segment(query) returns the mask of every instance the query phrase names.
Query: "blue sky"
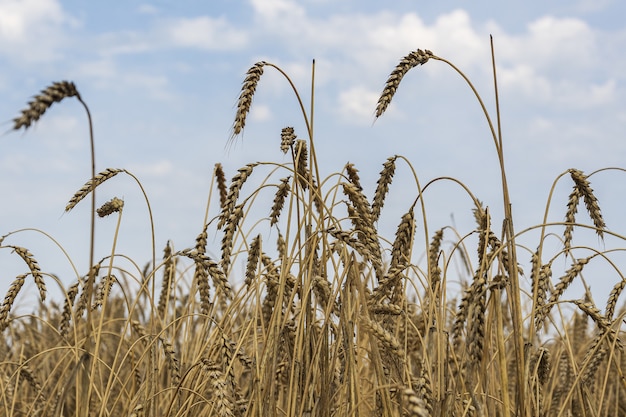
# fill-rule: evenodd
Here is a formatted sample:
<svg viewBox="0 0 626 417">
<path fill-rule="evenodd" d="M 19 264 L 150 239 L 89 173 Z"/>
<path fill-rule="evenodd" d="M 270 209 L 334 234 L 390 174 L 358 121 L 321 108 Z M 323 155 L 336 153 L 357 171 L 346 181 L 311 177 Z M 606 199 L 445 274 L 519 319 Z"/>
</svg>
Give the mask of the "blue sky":
<svg viewBox="0 0 626 417">
<path fill-rule="evenodd" d="M 494 35 L 507 166 L 517 230 L 541 223 L 551 185 L 558 175 L 572 166 L 588 173 L 603 167 L 625 167 L 626 155 L 626 56 L 626 6 L 617 0 L 532 2 L 447 1 L 443 2 L 344 0 L 155 1 L 97 2 L 48 0 L 0 0 L 0 118 L 6 131 L 30 98 L 55 80 L 73 80 L 94 116 L 98 172 L 107 168 L 125 168 L 139 176 L 154 209 L 158 257 L 168 238 L 180 249 L 191 246 L 201 228 L 213 165 L 221 161 L 229 178 L 244 164 L 256 161 L 288 162 L 278 149 L 281 127 L 292 126 L 304 138 L 304 124 L 290 87 L 276 71 L 265 70 L 244 133 L 231 148 L 226 148 L 239 91 L 247 69 L 258 60 L 271 61 L 290 74 L 307 103 L 310 96 L 311 60 L 316 59 L 315 141 L 323 175 L 330 175 L 352 161 L 360 171 L 367 195 L 371 196 L 383 161 L 394 154 L 405 155 L 412 163 L 422 184 L 442 175 L 461 179 L 491 210 L 499 231 L 502 201 L 497 160 L 488 127 L 476 101 L 460 77 L 442 62 L 431 62 L 408 73 L 387 113 L 374 123 L 374 108 L 387 76 L 402 56 L 417 48 L 428 49 L 458 65 L 476 85 L 495 120 L 489 37 Z M 23 228 L 38 228 L 50 234 L 66 249 L 82 275 L 87 270 L 88 201 L 63 215 L 66 202 L 89 178 L 89 146 L 84 112 L 75 100 L 56 104 L 32 129 L 0 136 L 0 191 L 4 203 L 0 209 L 0 234 Z M 119 177 L 100 188 L 99 204 L 117 195 L 126 202 L 118 250 L 142 264 L 149 260 L 149 227 L 143 197 L 131 179 Z M 432 232 L 453 220 L 466 232 L 472 229 L 471 203 L 457 187 L 442 182 L 428 194 L 427 207 Z M 609 228 L 623 235 L 624 173 L 610 171 L 591 177 Z M 29 247 L 45 271 L 56 273 L 67 283 L 75 281 L 75 273 L 48 238 L 34 232 L 21 232 L 3 243 Z M 391 238 L 400 217 L 413 201 L 415 186 L 408 168 L 400 167 L 391 191 L 389 207 L 381 222 L 381 231 Z M 7 250 L 0 254 L 2 292 L 25 266 Z M 566 177 L 556 187 L 549 218 L 562 221 L 571 184 Z M 116 220 L 110 218 L 98 221 L 98 260 L 108 252 Z M 602 278 L 587 278 L 592 287 L 608 288 L 619 279 L 611 270 Z M 527 244 L 534 250 L 537 235 L 529 234 Z M 602 247 L 624 246 L 621 242 L 607 241 Z M 580 221 L 589 221 L 581 207 Z M 216 248 L 221 236 L 214 235 Z"/>
</svg>

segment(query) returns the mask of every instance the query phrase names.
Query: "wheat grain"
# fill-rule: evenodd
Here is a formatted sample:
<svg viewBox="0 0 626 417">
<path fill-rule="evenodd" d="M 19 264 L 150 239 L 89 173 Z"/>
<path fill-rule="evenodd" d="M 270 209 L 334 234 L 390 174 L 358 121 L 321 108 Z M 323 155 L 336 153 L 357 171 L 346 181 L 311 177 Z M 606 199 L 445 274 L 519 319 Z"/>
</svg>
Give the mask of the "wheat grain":
<svg viewBox="0 0 626 417">
<path fill-rule="evenodd" d="M 376 221 L 379 219 L 384 202 L 395 173 L 396 163 L 397 156 L 394 156 L 387 159 L 383 166 L 378 180 L 371 207 L 372 207 L 372 220 Z"/>
<path fill-rule="evenodd" d="M 94 189 L 104 182 L 110 179 L 119 173 L 125 171 L 121 169 L 116 169 L 108 168 L 101 172 L 91 179 L 78 191 L 74 195 L 69 201 L 65 208 L 66 212 L 70 211 Z"/>
<path fill-rule="evenodd" d="M 99 217 L 105 217 L 115 212 L 121 212 L 124 205 L 124 201 L 116 197 L 105 203 L 99 208 L 96 211 Z"/>
<path fill-rule="evenodd" d="M 236 136 L 239 135 L 245 126 L 247 114 L 249 113 L 252 102 L 258 83 L 263 72 L 263 68 L 266 63 L 267 62 L 261 61 L 256 63 L 248 69 L 240 94 L 237 107 L 232 136 Z"/>
<path fill-rule="evenodd" d="M 13 130 L 18 130 L 23 127 L 27 129 L 35 122 L 51 107 L 53 103 L 62 101 L 64 98 L 80 96 L 73 82 L 61 81 L 55 82 L 51 85 L 43 90 L 30 101 L 27 108 L 22 111 L 20 116 L 13 119 Z"/>
<path fill-rule="evenodd" d="M 401 60 L 396 66 L 388 78 L 384 88 L 378 100 L 375 115 L 376 119 L 379 117 L 385 112 L 397 90 L 401 81 L 408 71 L 416 66 L 425 64 L 433 55 L 431 51 L 418 49 L 403 57 Z"/>
</svg>

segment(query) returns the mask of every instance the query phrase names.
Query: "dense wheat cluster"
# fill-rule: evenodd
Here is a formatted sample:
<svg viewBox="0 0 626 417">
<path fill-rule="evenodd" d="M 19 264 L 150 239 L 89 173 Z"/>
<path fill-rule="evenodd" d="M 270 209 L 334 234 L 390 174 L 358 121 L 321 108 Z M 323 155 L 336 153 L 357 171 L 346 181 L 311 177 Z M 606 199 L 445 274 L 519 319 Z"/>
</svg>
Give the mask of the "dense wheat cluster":
<svg viewBox="0 0 626 417">
<path fill-rule="evenodd" d="M 54 280 L 53 271 L 42 271 L 33 253 L 11 241 L 17 237 L 10 231 L 0 239 L 0 249 L 14 252 L 16 261 L 24 263 L 25 273 L 15 277 L 0 307 L 0 416 L 326 416 L 626 416 L 626 361 L 621 340 L 624 314 L 620 299 L 626 280 L 617 272 L 608 300 L 594 300 L 589 291 L 572 300 L 563 298 L 573 281 L 583 280 L 585 266 L 610 259 L 615 251 L 599 241 L 598 248 L 576 247 L 577 230 L 593 229 L 600 239 L 611 232 L 606 226 L 588 174 L 574 168 L 560 175 L 558 181 L 572 181 L 569 201 L 551 203 L 562 209 L 564 221 L 558 224 L 539 223 L 540 237 L 533 249 L 522 248 L 515 243 L 512 218 L 493 219 L 487 206 L 458 180 L 473 205 L 474 229 L 457 231 L 452 225 L 429 231 L 420 184 L 412 203 L 404 207 L 394 236 L 382 236 L 378 225 L 399 164 L 410 165 L 409 159 L 395 154 L 383 161 L 375 190 L 363 189 L 357 167 L 349 163 L 330 175 L 319 172 L 312 134 L 287 127 L 276 134 L 276 152 L 291 154 L 290 164 L 254 161 L 233 172 L 230 182 L 221 164 L 214 165 L 215 197 L 209 198 L 205 223 L 191 248 L 176 249 L 173 242 L 165 242 L 160 259 L 152 259 L 142 271 L 118 268 L 115 247 L 74 282 L 65 282 L 63 300 L 46 300 L 47 282 Z M 416 50 L 403 58 L 388 78 L 374 114 L 382 117 L 406 72 L 431 60 L 448 63 L 429 51 Z M 45 89 L 15 121 L 15 129 L 31 126 L 53 102 L 79 95 L 73 83 L 62 82 Z M 250 67 L 244 82 L 233 128 L 234 135 L 241 132 L 264 68 L 278 68 L 264 61 Z M 34 279 L 41 303 L 36 315 L 14 315 L 16 299 L 26 280 Z M 129 171 L 110 168 L 92 176 L 67 204 L 67 212 L 104 182 Z M 101 216 L 123 216 L 124 201 L 113 197 L 96 211 Z M 561 249 L 549 254 L 545 244 L 548 235 L 561 238 Z M 582 202 L 590 225 L 576 220 Z M 267 195 L 270 206 L 259 206 L 257 195 Z M 216 248 L 210 246 L 209 234 L 222 237 Z M 450 284 L 461 282 L 461 293 L 449 290 Z M 507 186 L 503 186 L 504 204 L 509 204 Z"/>
</svg>

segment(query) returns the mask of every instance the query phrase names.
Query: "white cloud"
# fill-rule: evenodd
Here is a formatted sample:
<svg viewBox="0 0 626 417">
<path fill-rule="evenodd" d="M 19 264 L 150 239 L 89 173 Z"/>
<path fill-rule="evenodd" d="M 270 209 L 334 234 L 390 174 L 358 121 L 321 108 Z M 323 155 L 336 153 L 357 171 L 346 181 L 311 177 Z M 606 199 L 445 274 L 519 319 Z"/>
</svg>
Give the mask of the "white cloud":
<svg viewBox="0 0 626 417">
<path fill-rule="evenodd" d="M 251 107 L 250 114 L 250 119 L 256 121 L 266 121 L 272 119 L 272 113 L 270 107 L 266 105 L 262 104 L 255 104 Z"/>
<path fill-rule="evenodd" d="M 67 23 L 74 26 L 77 22 L 65 13 L 57 0 L 1 0 L 0 5 L 0 53 L 10 56 L 20 61 L 31 62 L 46 61 L 56 57 L 57 51 L 64 38 L 64 27 Z"/>
<path fill-rule="evenodd" d="M 173 46 L 187 47 L 214 50 L 227 50 L 244 46 L 247 42 L 247 37 L 245 33 L 232 27 L 225 18 L 220 18 L 216 19 L 206 16 L 191 18 L 183 18 L 170 21 L 166 23 L 164 29 L 165 40 Z"/>
<path fill-rule="evenodd" d="M 290 0 L 251 0 L 252 5 L 258 15 L 267 20 L 300 18 L 304 17 L 305 12 L 303 8 L 299 6 L 294 2 Z"/>
<path fill-rule="evenodd" d="M 338 99 L 339 111 L 346 121 L 351 124 L 358 124 L 363 125 L 369 123 L 371 124 L 374 119 L 374 111 L 380 93 L 373 91 L 361 86 L 357 86 L 341 92 Z"/>
</svg>

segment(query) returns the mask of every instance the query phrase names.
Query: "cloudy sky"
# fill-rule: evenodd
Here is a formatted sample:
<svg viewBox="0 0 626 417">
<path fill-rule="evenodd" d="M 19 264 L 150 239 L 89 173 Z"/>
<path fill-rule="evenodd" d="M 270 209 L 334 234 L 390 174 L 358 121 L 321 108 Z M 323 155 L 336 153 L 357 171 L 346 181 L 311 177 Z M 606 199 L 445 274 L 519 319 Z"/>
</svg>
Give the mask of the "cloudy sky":
<svg viewBox="0 0 626 417">
<path fill-rule="evenodd" d="M 62 213 L 67 201 L 90 176 L 88 132 L 84 111 L 74 99 L 56 105 L 27 132 L 11 132 L 11 121 L 34 95 L 54 81 L 72 80 L 94 116 L 97 169 L 126 168 L 141 179 L 154 211 L 158 257 L 169 238 L 179 250 L 192 245 L 202 226 L 213 166 L 221 161 L 229 178 L 244 164 L 256 161 L 289 162 L 279 151 L 280 128 L 292 125 L 300 136 L 305 137 L 303 118 L 287 81 L 269 67 L 261 79 L 244 134 L 227 148 L 239 91 L 247 69 L 261 59 L 278 65 L 292 78 L 307 105 L 310 101 L 312 62 L 315 58 L 315 143 L 323 177 L 339 171 L 350 161 L 360 170 L 366 194 L 371 197 L 382 163 L 392 154 L 408 157 L 422 186 L 435 177 L 450 176 L 463 181 L 491 210 L 498 231 L 502 220 L 502 200 L 498 163 L 488 125 L 470 89 L 453 69 L 435 60 L 408 73 L 387 113 L 374 123 L 374 107 L 387 77 L 402 56 L 418 48 L 428 49 L 459 66 L 474 83 L 496 122 L 489 38 L 493 34 L 497 65 L 505 157 L 517 231 L 541 223 L 553 181 L 572 166 L 588 173 L 604 167 L 626 167 L 626 56 L 626 6 L 617 0 L 494 3 L 485 1 L 256 0 L 86 2 L 77 0 L 0 0 L 0 121 L 4 121 L 0 143 L 0 235 L 24 228 L 35 228 L 50 234 L 67 252 L 81 275 L 87 270 L 89 207 L 87 199 L 70 213 Z M 149 221 L 141 192 L 131 178 L 118 176 L 99 190 L 99 204 L 117 195 L 126 202 L 118 249 L 141 265 L 150 259 Z M 458 186 L 442 180 L 425 195 L 431 232 L 453 221 L 463 234 L 472 230 L 471 202 Z M 609 228 L 624 235 L 625 174 L 615 170 L 591 177 Z M 53 242 L 39 232 L 25 231 L 11 236 L 3 243 L 29 247 L 44 270 L 58 274 L 65 283 L 75 281 L 76 274 Z M 381 220 L 381 232 L 392 238 L 396 224 L 415 198 L 416 183 L 407 164 L 400 166 L 389 197 L 389 208 Z M 562 221 L 572 181 L 565 177 L 556 184 L 550 207 L 549 220 Z M 2 292 L 25 267 L 7 248 L 0 253 Z M 98 221 L 98 260 L 110 250 L 115 221 L 113 217 Z M 611 269 L 601 277 L 588 277 L 591 286 L 608 288 L 620 278 Z M 625 247 L 621 241 L 598 242 L 592 238 L 590 243 L 600 248 Z M 534 251 L 538 236 L 530 231 L 522 242 Z M 212 235 L 209 242 L 219 248 L 220 235 Z M 588 222 L 581 207 L 579 220 Z"/>
</svg>

